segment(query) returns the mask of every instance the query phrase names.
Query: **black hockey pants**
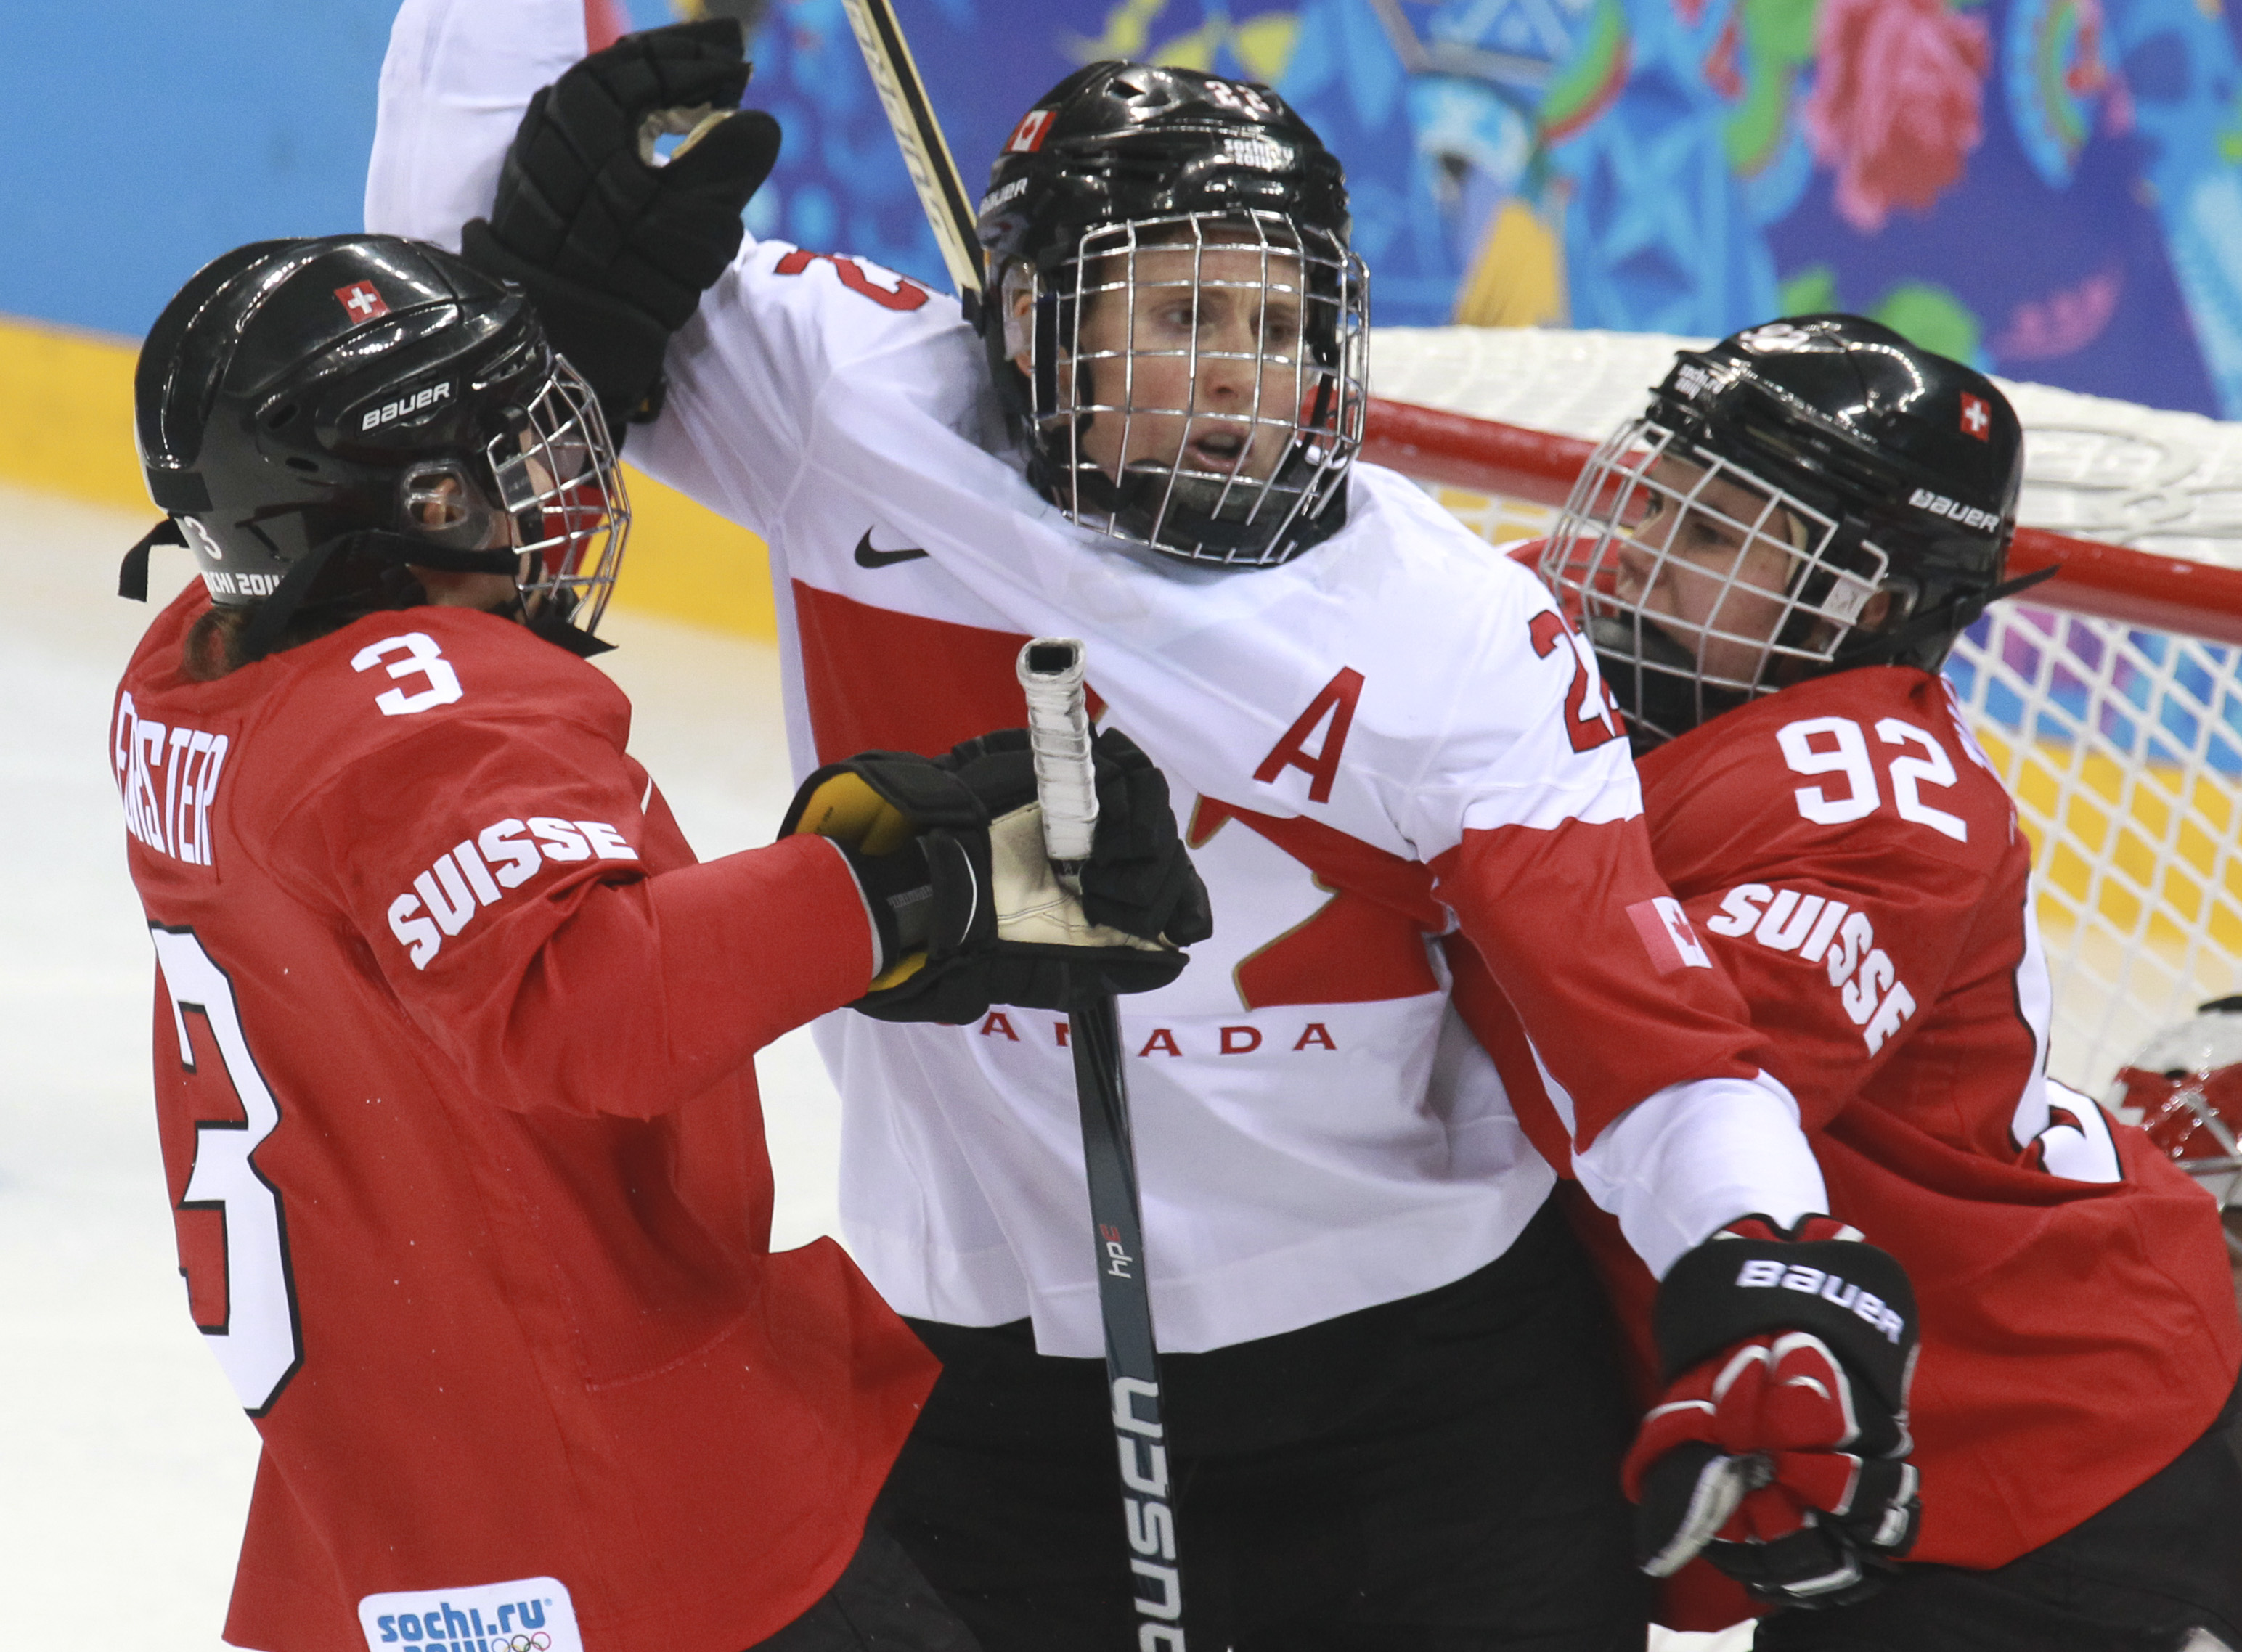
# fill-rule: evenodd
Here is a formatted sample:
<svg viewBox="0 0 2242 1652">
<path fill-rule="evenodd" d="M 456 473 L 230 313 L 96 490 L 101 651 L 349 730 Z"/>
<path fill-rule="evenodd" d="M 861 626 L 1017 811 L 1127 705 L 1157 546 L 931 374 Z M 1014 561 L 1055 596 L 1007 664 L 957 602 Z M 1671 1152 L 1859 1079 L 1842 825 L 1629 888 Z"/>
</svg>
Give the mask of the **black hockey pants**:
<svg viewBox="0 0 2242 1652">
<path fill-rule="evenodd" d="M 2069 1532 L 2001 1567 L 1982 1572 L 1934 1565 L 1908 1566 L 1899 1580 L 1858 1606 L 1824 1612 L 1789 1611 L 1762 1621 L 1755 1636 L 1755 1652 L 2209 1652 L 2219 1642 L 2242 1652 L 2242 1468 L 2229 1435 L 2242 1389 L 2220 1422 L 2165 1469 Z"/>
<path fill-rule="evenodd" d="M 895 1542 L 875 1523 L 869 1527 L 855 1555 L 835 1585 L 802 1615 L 746 1652 L 981 1652 L 971 1634 L 933 1591 Z"/>
<path fill-rule="evenodd" d="M 1618 1494 L 1618 1463 L 1633 1428 L 1603 1295 L 1554 1206 L 1546 1207 L 1505 1256 L 1453 1285 L 1277 1336 L 1165 1361 L 1188 1645 L 1198 1652 L 1641 1652 L 1648 1590 L 1629 1562 L 1629 1508 Z M 1037 1356 L 1025 1321 L 988 1329 L 916 1324 L 946 1367 L 876 1512 L 990 1652 L 1133 1652 L 1138 1642 L 1103 1362 Z"/>
</svg>

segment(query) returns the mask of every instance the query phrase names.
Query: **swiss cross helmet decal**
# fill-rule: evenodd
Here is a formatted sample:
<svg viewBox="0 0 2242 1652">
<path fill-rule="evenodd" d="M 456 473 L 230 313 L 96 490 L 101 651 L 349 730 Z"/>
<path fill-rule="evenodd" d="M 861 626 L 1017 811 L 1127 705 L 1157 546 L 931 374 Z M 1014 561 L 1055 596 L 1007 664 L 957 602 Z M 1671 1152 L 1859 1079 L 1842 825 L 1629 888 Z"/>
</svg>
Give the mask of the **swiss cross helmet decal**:
<svg viewBox="0 0 2242 1652">
<path fill-rule="evenodd" d="M 1963 391 L 1959 395 L 1959 418 L 1961 430 L 1981 441 L 1990 442 L 1991 420 L 1990 408 L 1984 398 Z"/>
<path fill-rule="evenodd" d="M 387 313 L 389 306 L 370 280 L 362 279 L 333 290 L 334 297 L 353 320 L 369 320 Z"/>
</svg>

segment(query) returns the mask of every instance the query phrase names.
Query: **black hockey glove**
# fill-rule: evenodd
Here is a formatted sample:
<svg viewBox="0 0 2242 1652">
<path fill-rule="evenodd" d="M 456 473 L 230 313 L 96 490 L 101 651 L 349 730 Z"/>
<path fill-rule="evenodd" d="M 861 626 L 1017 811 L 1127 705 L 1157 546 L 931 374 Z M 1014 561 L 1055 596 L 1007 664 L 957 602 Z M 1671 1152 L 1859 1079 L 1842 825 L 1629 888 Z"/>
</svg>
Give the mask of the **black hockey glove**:
<svg viewBox="0 0 2242 1652">
<path fill-rule="evenodd" d="M 627 416 L 658 411 L 662 357 L 668 339 L 737 253 L 744 234 L 740 214 L 776 161 L 781 129 L 767 113 L 737 109 L 750 73 L 735 21 L 712 19 L 634 33 L 580 62 L 532 98 L 505 159 L 491 216 L 464 226 L 463 253 L 479 271 L 522 287 L 536 308 L 555 347 L 588 381 L 618 433 Z M 663 165 L 654 162 L 654 140 L 677 132 L 689 137 Z"/>
<path fill-rule="evenodd" d="M 1178 840 L 1165 776 L 1124 732 L 1108 729 L 1095 742 L 1095 781 L 1100 812 L 1091 859 L 1081 871 L 1082 902 L 1089 920 L 1144 938 L 1163 938 L 1182 947 L 1209 939 L 1212 932 L 1207 893 Z M 1010 731 L 970 744 L 986 748 L 1002 741 L 1005 749 L 1027 755 L 1025 731 Z"/>
<path fill-rule="evenodd" d="M 1638 1502 L 1638 1548 L 1646 1573 L 1668 1576 L 1701 1552 L 1759 1600 L 1806 1608 L 1850 1605 L 1882 1588 L 1914 1542 L 1920 1515 L 1907 1421 L 1907 1397 L 1916 1352 L 1917 1326 L 1912 1289 L 1898 1261 L 1832 1218 L 1812 1214 L 1787 1230 L 1759 1214 L 1742 1219 L 1682 1257 L 1660 1285 L 1653 1321 L 1668 1389 L 1645 1421 L 1622 1469 L 1626 1494 Z"/>
<path fill-rule="evenodd" d="M 1124 993 L 1151 990 L 1172 981 L 1185 963 L 1182 936 L 1098 922 L 1057 880 L 1045 854 L 1026 733 L 1009 731 L 963 744 L 937 759 L 909 753 L 868 752 L 819 770 L 802 785 L 789 810 L 780 835 L 809 831 L 837 841 L 849 856 L 881 937 L 880 973 L 856 1008 L 880 1020 L 968 1023 L 980 1019 L 993 1004 L 1061 1010 L 1088 983 Z M 1084 890 L 1110 887 L 1108 915 L 1144 924 L 1162 915 L 1193 941 L 1210 933 L 1205 893 L 1178 838 L 1163 779 L 1127 738 L 1109 731 L 1095 745 L 1101 812 L 1092 859 L 1082 870 Z"/>
</svg>

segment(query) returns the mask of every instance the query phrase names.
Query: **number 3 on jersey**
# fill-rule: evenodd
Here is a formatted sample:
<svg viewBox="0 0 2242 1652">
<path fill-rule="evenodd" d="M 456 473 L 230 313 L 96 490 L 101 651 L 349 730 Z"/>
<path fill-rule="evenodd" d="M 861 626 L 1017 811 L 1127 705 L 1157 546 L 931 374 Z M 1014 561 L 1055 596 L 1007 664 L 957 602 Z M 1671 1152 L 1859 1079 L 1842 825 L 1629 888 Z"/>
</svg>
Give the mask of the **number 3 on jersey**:
<svg viewBox="0 0 2242 1652">
<path fill-rule="evenodd" d="M 252 1162 L 252 1155 L 280 1120 L 278 1107 L 248 1048 L 230 980 L 191 931 L 151 926 L 162 979 L 175 1023 L 182 1066 L 194 1076 L 193 1089 L 202 1101 L 195 1124 L 193 1167 L 178 1203 L 181 1272 L 186 1281 L 191 1310 L 245 1408 L 253 1416 L 265 1413 L 302 1361 L 301 1334 L 287 1256 L 285 1218 L 278 1194 Z M 198 1062 L 190 1013 L 205 1020 L 218 1072 L 205 1071 Z"/>
</svg>

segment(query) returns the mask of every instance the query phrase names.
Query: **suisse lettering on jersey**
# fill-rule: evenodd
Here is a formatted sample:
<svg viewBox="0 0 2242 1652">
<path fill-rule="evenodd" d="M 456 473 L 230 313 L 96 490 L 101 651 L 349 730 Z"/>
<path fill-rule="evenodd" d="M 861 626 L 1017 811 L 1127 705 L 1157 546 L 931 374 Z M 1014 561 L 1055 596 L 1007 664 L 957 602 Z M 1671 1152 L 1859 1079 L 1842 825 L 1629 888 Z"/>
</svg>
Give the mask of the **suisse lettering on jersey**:
<svg viewBox="0 0 2242 1652">
<path fill-rule="evenodd" d="M 536 874 L 546 861 L 637 860 L 638 853 L 609 823 L 547 817 L 509 818 L 495 822 L 448 850 L 413 879 L 412 892 L 398 895 L 387 909 L 388 925 L 416 969 L 424 969 L 440 953 L 445 939 L 460 934 L 481 909 L 495 905 Z"/>
<path fill-rule="evenodd" d="M 211 812 L 229 747 L 229 737 L 179 725 L 169 725 L 140 717 L 130 692 L 120 693 L 112 735 L 112 756 L 129 833 L 150 849 L 188 865 L 211 866 Z"/>
<path fill-rule="evenodd" d="M 1721 911 L 1705 920 L 1709 933 L 1737 939 L 1748 937 L 1771 952 L 1796 954 L 1804 964 L 1824 963 L 1829 985 L 1840 990 L 1840 1002 L 1849 1021 L 1861 1028 L 1868 1053 L 1876 1054 L 1915 1010 L 1916 1002 L 1887 953 L 1876 946 L 1872 922 L 1864 913 L 1851 910 L 1847 904 L 1821 895 L 1754 883 L 1731 888 L 1723 898 Z"/>
<path fill-rule="evenodd" d="M 358 1605 L 359 1620 L 370 1652 L 465 1652 L 470 1648 L 507 1652 L 583 1652 L 583 1643 L 568 1589 L 556 1579 L 547 1576 L 464 1587 L 389 1592 L 365 1596 Z"/>
</svg>

